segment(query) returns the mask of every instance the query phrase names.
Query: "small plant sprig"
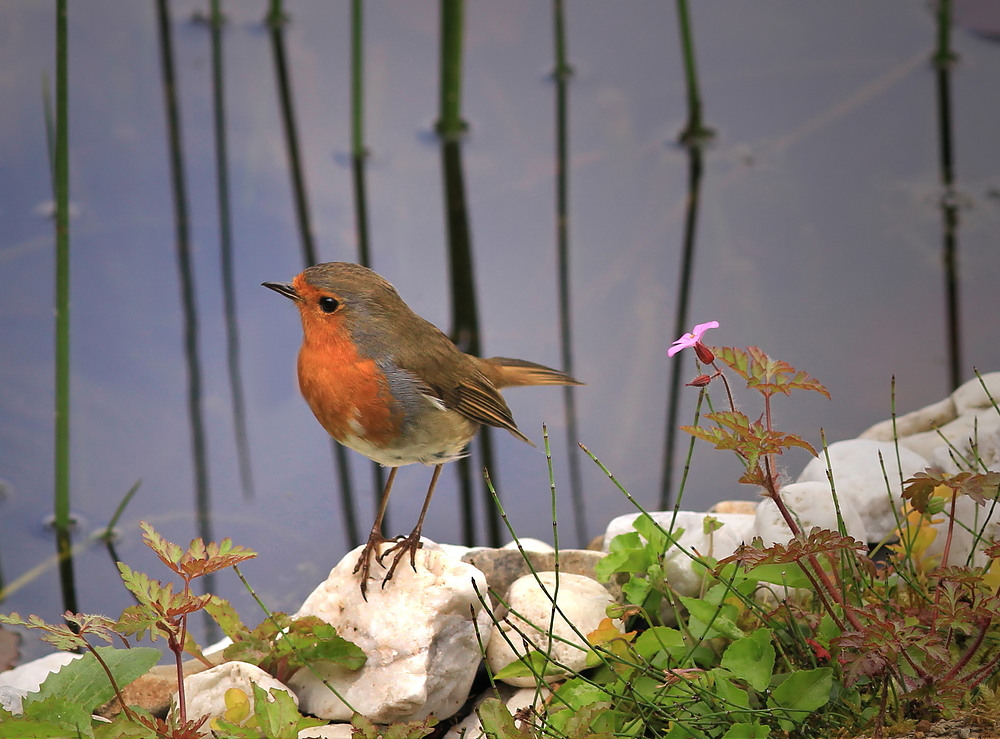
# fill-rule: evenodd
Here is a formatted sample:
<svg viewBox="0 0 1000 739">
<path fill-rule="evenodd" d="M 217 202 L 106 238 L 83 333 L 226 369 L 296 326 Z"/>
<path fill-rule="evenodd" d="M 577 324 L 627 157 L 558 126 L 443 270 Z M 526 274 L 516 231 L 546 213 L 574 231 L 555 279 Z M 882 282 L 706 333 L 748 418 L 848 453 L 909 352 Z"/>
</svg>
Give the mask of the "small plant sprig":
<svg viewBox="0 0 1000 739">
<path fill-rule="evenodd" d="M 188 635 L 187 623 L 189 615 L 203 609 L 218 597 L 211 594 L 197 595 L 192 592 L 192 582 L 198 578 L 231 567 L 256 556 L 252 550 L 235 545 L 227 538 L 218 543 L 205 543 L 200 539 L 193 540 L 187 550 L 163 538 L 144 520 L 140 525 L 145 543 L 170 570 L 183 581 L 183 590 L 174 593 L 173 583 L 164 583 L 119 562 L 118 567 L 126 587 L 139 603 L 123 610 L 115 629 L 123 635 L 132 635 L 140 639 L 148 631 L 151 641 L 162 635 L 166 639 L 168 648 L 174 654 L 178 685 L 178 714 L 182 724 L 187 722 L 186 703 L 183 685 L 183 672 L 182 655 L 186 651 L 209 665 Z"/>
<path fill-rule="evenodd" d="M 978 456 L 968 464 L 973 471 L 949 474 L 931 468 L 903 482 L 898 545 L 890 544 L 891 560 L 875 564 L 866 545 L 839 531 L 804 530 L 784 501 L 776 457 L 794 447 L 817 453 L 802 437 L 775 429 L 771 399 L 800 389 L 830 395 L 819 381 L 753 346 L 743 349 L 706 346 L 703 335 L 718 322 L 700 324 L 673 344 L 670 355 L 692 348 L 703 370 L 688 385 L 699 388 L 712 411 L 702 416 L 709 424 L 681 427 L 696 437 L 737 455 L 745 467 L 740 479 L 773 500 L 792 536 L 767 548 L 759 538 L 719 562 L 691 547 L 680 528 L 663 529 L 596 458 L 591 456 L 640 512 L 633 531 L 615 538 L 597 569 L 602 580 L 620 576 L 624 603 L 614 617 L 627 619 L 627 633 L 610 626 L 592 638 L 594 673 L 573 677 L 557 690 L 546 717 L 540 717 L 529 727 L 491 725 L 504 738 L 554 733 L 574 737 L 598 733 L 714 739 L 776 736 L 809 737 L 874 727 L 875 737 L 894 722 L 930 718 L 970 705 L 974 694 L 994 701 L 1000 679 L 1000 545 L 984 541 L 985 522 L 975 531 L 956 516 L 962 498 L 989 508 L 988 520 L 998 505 L 1000 478 Z M 667 559 L 683 555 L 703 578 L 696 598 L 674 591 L 665 567 Z M 730 377 L 738 376 L 764 400 L 757 418 L 737 407 Z M 706 389 L 713 383 L 724 386 L 726 407 L 713 407 Z M 534 674 L 546 674 L 545 665 L 535 665 Z"/>
<path fill-rule="evenodd" d="M 790 395 L 793 390 L 815 391 L 830 399 L 829 391 L 818 380 L 782 361 L 773 359 L 757 346 L 742 349 L 731 347 L 712 348 L 704 344 L 702 339 L 706 331 L 719 326 L 717 321 L 699 325 L 676 341 L 668 351 L 670 357 L 685 348 L 693 348 L 700 363 L 713 367 L 714 373 L 698 375 L 689 385 L 703 389 L 718 377 L 724 384 L 730 409 L 707 413 L 706 417 L 714 426 L 681 426 L 682 430 L 711 443 L 718 449 L 734 451 L 744 464 L 745 470 L 738 482 L 760 486 L 763 496 L 771 498 L 795 538 L 801 538 L 805 535 L 781 496 L 780 481 L 774 457 L 793 447 L 803 448 L 816 456 L 816 449 L 798 435 L 778 431 L 773 427 L 772 399 L 776 394 Z M 844 612 L 845 599 L 842 591 L 829 577 L 819 560 L 819 555 L 833 556 L 820 548 L 816 551 L 805 551 L 803 555 L 809 566 L 805 571 L 826 611 L 839 623 L 843 613 L 854 627 L 860 628 L 861 624 L 850 611 Z M 737 409 L 728 379 L 718 365 L 719 360 L 744 379 L 748 388 L 759 393 L 763 399 L 764 411 L 756 421 Z"/>
<path fill-rule="evenodd" d="M 16 723 L 17 736 L 48 736 L 133 737 L 137 739 L 193 739 L 204 735 L 207 717 L 187 718 L 181 657 L 184 652 L 211 666 L 187 632 L 187 617 L 203 608 L 235 642 L 224 651 L 225 659 L 239 659 L 255 664 L 283 679 L 309 661 L 329 661 L 354 670 L 362 665 L 366 656 L 354 645 L 338 636 L 332 627 L 314 618 L 294 620 L 281 613 L 270 614 L 254 631 L 245 627 L 228 601 L 213 595 L 195 595 L 191 585 L 198 577 L 230 567 L 256 556 L 251 550 L 233 544 L 229 539 L 207 544 L 197 538 L 185 549 L 164 539 L 148 524 L 142 521 L 143 540 L 183 583 L 180 590 L 119 563 L 123 581 L 138 603 L 125 609 L 117 621 L 103 616 L 65 613 L 65 624 L 49 624 L 34 615 L 23 620 L 18 614 L 0 615 L 0 622 L 42 631 L 42 639 L 62 649 L 90 652 L 47 677 L 40 690 L 25 697 L 21 714 L 16 716 L 0 707 L 0 721 Z M 276 739 L 294 739 L 300 730 L 325 723 L 302 715 L 286 692 L 273 690 L 269 694 L 254 686 L 252 696 L 234 687 L 226 694 L 227 711 L 208 725 L 215 736 L 226 739 L 266 736 Z M 130 647 L 126 635 L 142 638 L 147 632 L 152 640 L 163 636 L 175 657 L 178 693 L 178 711 L 166 720 L 126 704 L 122 688 L 144 674 L 161 659 L 161 650 L 151 647 Z M 111 724 L 92 724 L 91 712 L 115 699 L 122 710 Z M 94 639 L 110 642 L 117 638 L 126 648 L 92 647 Z"/>
</svg>

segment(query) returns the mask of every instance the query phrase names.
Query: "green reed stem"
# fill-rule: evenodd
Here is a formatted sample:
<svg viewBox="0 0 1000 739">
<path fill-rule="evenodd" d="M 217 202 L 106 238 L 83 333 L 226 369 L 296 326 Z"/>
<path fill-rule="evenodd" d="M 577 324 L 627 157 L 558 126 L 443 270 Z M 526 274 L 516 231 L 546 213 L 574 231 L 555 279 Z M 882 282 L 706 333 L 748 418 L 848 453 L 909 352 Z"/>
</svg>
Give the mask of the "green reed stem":
<svg viewBox="0 0 1000 739">
<path fill-rule="evenodd" d="M 680 32 L 688 103 L 688 120 L 685 128 L 680 135 L 680 142 L 688 146 L 695 146 L 713 136 L 714 132 L 703 124 L 703 109 L 694 48 L 694 43 L 687 0 L 677 0 L 678 23 Z"/>
<path fill-rule="evenodd" d="M 438 132 L 445 140 L 456 138 L 462 134 L 466 127 L 461 117 L 461 93 L 462 73 L 464 0 L 441 0 L 441 23 L 440 116 L 436 127 Z"/>
<path fill-rule="evenodd" d="M 55 448 L 54 515 L 58 554 L 60 558 L 60 577 L 64 606 L 68 610 L 77 612 L 70 537 L 70 276 L 69 226 L 68 45 L 67 0 L 57 0 L 56 25 L 56 97 L 54 163 L 55 187 L 55 235 L 56 257 L 55 302 Z"/>
<path fill-rule="evenodd" d="M 364 85 L 363 0 L 352 0 L 351 13 L 351 78 L 352 134 L 351 145 L 352 155 L 357 158 L 365 157 L 364 130 Z"/>
<path fill-rule="evenodd" d="M 569 122 L 568 87 L 573 71 L 567 60 L 567 51 L 563 0 L 553 0 L 553 40 L 555 55 L 553 75 L 556 95 L 555 106 L 556 171 L 555 175 L 556 197 L 556 228 L 559 319 L 562 368 L 568 375 L 573 375 L 573 361 L 569 231 Z M 566 419 L 567 459 L 573 513 L 578 546 L 587 545 L 587 529 L 580 458 L 575 449 L 578 430 L 576 403 L 576 391 L 573 386 L 565 385 L 563 391 Z"/>
</svg>

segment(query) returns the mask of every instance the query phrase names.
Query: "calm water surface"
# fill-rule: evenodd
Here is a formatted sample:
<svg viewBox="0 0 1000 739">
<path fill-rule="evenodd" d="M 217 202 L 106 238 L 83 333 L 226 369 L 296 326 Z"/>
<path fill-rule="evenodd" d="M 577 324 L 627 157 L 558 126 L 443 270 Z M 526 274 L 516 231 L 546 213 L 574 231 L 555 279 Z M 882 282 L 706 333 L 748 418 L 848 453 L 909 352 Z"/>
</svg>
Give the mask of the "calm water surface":
<svg viewBox="0 0 1000 739">
<path fill-rule="evenodd" d="M 848 438 L 889 414 L 889 382 L 895 374 L 900 412 L 935 401 L 949 391 L 937 107 L 932 53 L 936 25 L 924 3 L 817 5 L 778 1 L 695 6 L 693 21 L 706 118 L 718 136 L 706 150 L 689 316 L 692 322 L 719 320 L 712 343 L 760 346 L 825 381 L 834 400 L 802 395 L 776 405 L 777 424 L 814 442 Z M 104 525 L 127 488 L 143 481 L 120 526 L 119 555 L 133 566 L 161 572 L 139 541 L 137 521 L 148 520 L 169 538 L 184 542 L 197 535 L 180 298 L 155 4 L 93 0 L 70 8 L 72 264 L 72 486 L 81 539 Z M 170 5 L 189 207 L 213 531 L 262 553 L 243 569 L 272 609 L 292 610 L 348 548 L 329 441 L 298 394 L 293 367 L 301 332 L 295 310 L 259 282 L 289 279 L 303 267 L 269 37 L 262 23 L 266 2 L 226 3 L 225 80 L 240 355 L 255 498 L 245 498 L 237 463 L 221 289 L 209 31 L 191 18 L 205 3 L 175 2 Z M 687 117 L 674 5 L 662 2 L 607 3 L 579 0 L 568 4 L 570 205 L 573 372 L 588 384 L 577 392 L 578 434 L 642 503 L 653 506 L 659 498 L 670 363 L 694 357 L 670 359 L 688 183 L 688 153 L 673 144 Z M 555 236 L 552 26 L 547 3 L 468 1 L 463 109 L 470 126 L 463 151 L 483 352 L 560 365 Z M 53 248 L 42 78 L 54 79 L 54 21 L 49 3 L 7 3 L 0 6 L 0 87 L 5 103 L 0 122 L 0 478 L 0 569 L 7 584 L 51 555 L 54 545 L 42 522 L 53 508 Z M 366 137 L 373 264 L 418 312 L 448 331 L 451 314 L 439 147 L 431 131 L 437 115 L 438 5 L 428 2 L 366 3 Z M 959 60 L 952 72 L 963 376 L 1000 368 L 996 291 L 1000 272 L 1000 106 L 996 98 L 1000 44 L 960 26 L 952 37 Z M 349 4 L 290 1 L 285 32 L 312 224 L 321 260 L 357 260 L 350 166 Z M 518 534 L 551 539 L 546 461 L 542 451 L 496 433 L 493 471 Z M 520 427 L 540 444 L 543 421 L 551 431 L 563 545 L 576 545 L 567 472 L 569 449 L 561 389 L 531 388 L 506 393 Z M 81 609 L 115 615 L 129 602 L 105 551 L 91 546 L 76 560 Z M 698 448 L 685 495 L 688 508 L 754 493 L 734 483 L 740 467 L 721 453 Z M 581 466 L 588 538 L 630 506 L 586 458 Z M 56 571 L 50 568 L 15 592 L 1 607 L 55 618 L 61 611 Z M 390 513 L 392 534 L 410 530 L 430 473 L 413 466 L 400 472 Z M 455 480 L 445 474 L 424 534 L 441 542 L 461 540 Z M 350 453 L 360 530 L 371 521 L 374 485 L 370 463 Z M 253 622 L 259 616 L 236 578 L 226 575 L 217 586 Z M 696 392 L 685 390 L 678 418 L 690 423 Z M 806 457 L 788 455 L 788 469 L 795 475 Z"/>
</svg>

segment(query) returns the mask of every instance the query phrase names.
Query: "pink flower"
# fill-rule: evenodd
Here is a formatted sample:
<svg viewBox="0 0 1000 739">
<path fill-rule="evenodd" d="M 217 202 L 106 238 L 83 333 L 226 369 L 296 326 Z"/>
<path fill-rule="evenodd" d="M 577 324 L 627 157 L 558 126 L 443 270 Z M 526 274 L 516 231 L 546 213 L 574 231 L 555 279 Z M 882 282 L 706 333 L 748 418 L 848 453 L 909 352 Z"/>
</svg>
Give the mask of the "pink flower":
<svg viewBox="0 0 1000 739">
<path fill-rule="evenodd" d="M 698 347 L 701 343 L 702 337 L 707 330 L 713 328 L 718 328 L 720 324 L 716 321 L 710 321 L 710 322 L 699 324 L 695 326 L 692 332 L 685 334 L 674 342 L 667 352 L 668 356 L 672 356 L 685 348 L 692 347 Z"/>
</svg>

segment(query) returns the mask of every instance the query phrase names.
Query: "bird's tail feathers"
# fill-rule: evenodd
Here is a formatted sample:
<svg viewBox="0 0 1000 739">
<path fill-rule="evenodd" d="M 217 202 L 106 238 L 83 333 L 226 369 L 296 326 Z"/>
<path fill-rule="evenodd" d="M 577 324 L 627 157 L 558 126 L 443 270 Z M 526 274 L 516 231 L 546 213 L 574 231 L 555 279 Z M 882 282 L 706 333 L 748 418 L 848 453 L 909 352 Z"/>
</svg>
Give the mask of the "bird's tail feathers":
<svg viewBox="0 0 1000 739">
<path fill-rule="evenodd" d="M 565 373 L 542 365 L 524 360 L 502 357 L 493 357 L 484 361 L 489 364 L 492 371 L 484 372 L 497 388 L 516 386 L 555 385 L 580 385 L 584 384 Z"/>
</svg>

